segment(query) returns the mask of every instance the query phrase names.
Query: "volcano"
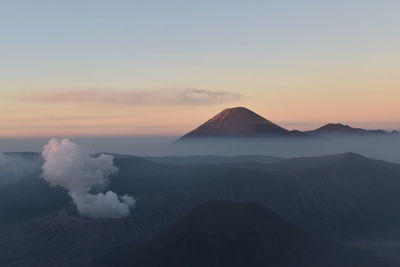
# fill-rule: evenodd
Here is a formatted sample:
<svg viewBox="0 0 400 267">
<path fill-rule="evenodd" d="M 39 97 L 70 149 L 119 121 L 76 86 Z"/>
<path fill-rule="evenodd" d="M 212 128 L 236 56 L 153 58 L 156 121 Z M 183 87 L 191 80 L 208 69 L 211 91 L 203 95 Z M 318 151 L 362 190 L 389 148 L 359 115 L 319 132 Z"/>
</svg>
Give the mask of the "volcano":
<svg viewBox="0 0 400 267">
<path fill-rule="evenodd" d="M 290 131 L 270 121 L 250 110 L 244 107 L 236 107 L 234 108 L 229 108 L 224 110 L 197 128 L 181 137 L 179 141 L 183 140 L 203 138 L 226 137 L 230 138 L 235 137 L 272 137 L 295 136 L 304 135 L 298 131 Z"/>
</svg>

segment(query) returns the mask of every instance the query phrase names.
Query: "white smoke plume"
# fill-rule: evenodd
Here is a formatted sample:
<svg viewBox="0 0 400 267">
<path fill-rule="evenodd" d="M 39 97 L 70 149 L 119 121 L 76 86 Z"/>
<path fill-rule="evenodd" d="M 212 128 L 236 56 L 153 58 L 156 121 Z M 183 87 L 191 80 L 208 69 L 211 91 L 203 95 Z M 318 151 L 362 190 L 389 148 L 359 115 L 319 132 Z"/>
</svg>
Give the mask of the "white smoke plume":
<svg viewBox="0 0 400 267">
<path fill-rule="evenodd" d="M 75 193 L 71 193 L 71 196 L 81 214 L 83 214 L 88 217 L 97 218 L 120 218 L 128 216 L 130 212 L 130 207 L 134 206 L 135 200 L 131 197 L 126 195 L 119 197 L 113 191 L 109 191 L 105 193 L 99 193 L 95 195 L 90 194 L 84 195 L 80 195 Z"/>
<path fill-rule="evenodd" d="M 45 161 L 42 168 L 43 170 L 43 176 L 51 185 L 59 185 L 73 192 L 80 194 L 87 194 L 93 186 L 104 187 L 108 182 L 107 176 L 117 172 L 117 168 L 113 164 L 113 156 L 107 155 L 101 155 L 97 157 L 93 157 L 85 148 L 74 143 L 66 139 L 61 140 L 51 139 L 47 145 L 43 148 L 42 156 Z"/>
<path fill-rule="evenodd" d="M 120 218 L 128 216 L 131 208 L 133 208 L 135 201 L 132 197 L 126 195 L 119 196 L 110 190 L 106 193 L 90 194 L 91 189 L 103 189 L 109 182 L 108 177 L 119 170 L 113 165 L 113 156 L 103 154 L 96 157 L 92 155 L 83 147 L 72 142 L 68 139 L 51 139 L 43 149 L 42 156 L 45 161 L 42 167 L 42 177 L 52 185 L 58 185 L 67 189 L 81 215 L 94 218 Z"/>
</svg>

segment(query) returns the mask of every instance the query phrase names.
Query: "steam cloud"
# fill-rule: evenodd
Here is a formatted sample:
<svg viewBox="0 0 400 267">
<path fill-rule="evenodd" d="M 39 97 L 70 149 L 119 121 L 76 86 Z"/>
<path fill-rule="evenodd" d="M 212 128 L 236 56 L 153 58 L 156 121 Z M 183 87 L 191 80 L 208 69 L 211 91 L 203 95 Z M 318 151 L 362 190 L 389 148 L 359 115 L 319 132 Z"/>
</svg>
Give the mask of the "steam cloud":
<svg viewBox="0 0 400 267">
<path fill-rule="evenodd" d="M 103 189 L 109 182 L 108 177 L 112 174 L 118 171 L 113 162 L 113 156 L 103 154 L 96 157 L 92 155 L 83 147 L 74 143 L 67 139 L 57 140 L 59 139 L 51 139 L 43 149 L 42 156 L 45 161 L 42 167 L 42 177 L 52 185 L 58 185 L 67 189 L 80 214 L 87 217 L 98 218 L 120 218 L 128 216 L 131 208 L 133 208 L 135 201 L 130 195 L 119 196 L 111 191 L 105 193 L 91 194 L 90 191 Z"/>
<path fill-rule="evenodd" d="M 119 197 L 113 191 L 108 191 L 106 194 L 100 193 L 96 195 L 86 194 L 88 195 L 79 195 L 71 192 L 71 196 L 81 214 L 94 218 L 120 218 L 128 216 L 130 211 L 130 207 L 134 206 L 135 200 L 131 197 L 126 195 Z"/>
</svg>

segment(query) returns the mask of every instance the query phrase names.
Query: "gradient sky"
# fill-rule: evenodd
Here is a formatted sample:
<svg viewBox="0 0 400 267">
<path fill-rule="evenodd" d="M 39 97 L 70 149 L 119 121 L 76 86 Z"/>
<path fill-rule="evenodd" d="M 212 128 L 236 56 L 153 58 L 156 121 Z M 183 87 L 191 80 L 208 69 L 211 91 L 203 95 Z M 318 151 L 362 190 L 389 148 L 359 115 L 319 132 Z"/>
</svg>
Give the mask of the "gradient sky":
<svg viewBox="0 0 400 267">
<path fill-rule="evenodd" d="M 182 0 L 137 1 L 107 0 L 34 0 L 0 0 L 0 137 L 96 136 L 101 135 L 179 135 L 191 129 L 226 107 L 245 106 L 273 121 L 289 128 L 310 129 L 328 122 L 341 122 L 360 127 L 394 129 L 400 129 L 400 1 L 339 0 L 331 1 L 292 0 L 266 1 L 204 0 L 200 1 Z"/>
</svg>

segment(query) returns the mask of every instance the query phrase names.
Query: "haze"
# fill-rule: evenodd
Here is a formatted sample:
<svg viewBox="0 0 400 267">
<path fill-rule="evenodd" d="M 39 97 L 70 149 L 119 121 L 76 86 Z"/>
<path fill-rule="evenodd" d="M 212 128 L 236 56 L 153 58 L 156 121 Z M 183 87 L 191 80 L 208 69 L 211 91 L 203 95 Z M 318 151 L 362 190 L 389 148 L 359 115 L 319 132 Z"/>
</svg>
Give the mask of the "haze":
<svg viewBox="0 0 400 267">
<path fill-rule="evenodd" d="M 178 138 L 174 136 L 162 136 L 160 137 L 123 137 L 113 138 L 109 137 L 87 138 L 73 138 L 72 140 L 86 147 L 93 152 L 102 152 L 122 154 L 128 154 L 140 156 L 181 156 L 204 155 L 237 156 L 235 155 L 261 155 L 288 158 L 310 156 L 319 156 L 329 154 L 352 152 L 357 153 L 373 158 L 400 163 L 400 139 L 398 136 L 386 137 L 381 136 L 375 137 L 374 136 L 366 137 L 359 136 L 331 138 L 326 140 L 316 140 L 298 139 L 290 140 L 277 138 L 273 139 L 256 139 L 228 140 L 209 140 L 205 142 L 193 142 L 184 146 L 177 146 L 172 143 Z M 40 152 L 43 147 L 48 141 L 47 139 L 2 139 L 0 142 L 1 152 L 20 152 L 25 151 Z"/>
</svg>

